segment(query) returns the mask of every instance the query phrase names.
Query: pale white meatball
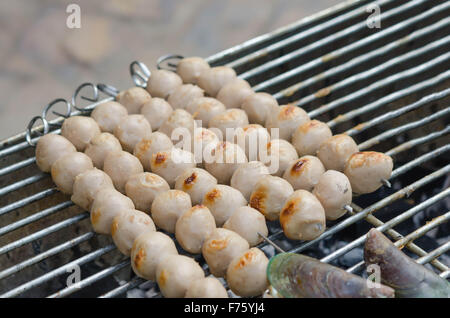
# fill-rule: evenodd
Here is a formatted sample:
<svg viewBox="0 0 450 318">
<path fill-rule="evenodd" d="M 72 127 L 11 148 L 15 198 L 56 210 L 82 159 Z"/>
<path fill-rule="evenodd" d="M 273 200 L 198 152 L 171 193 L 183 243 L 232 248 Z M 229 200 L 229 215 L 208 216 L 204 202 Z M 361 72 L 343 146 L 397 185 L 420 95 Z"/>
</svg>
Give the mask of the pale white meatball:
<svg viewBox="0 0 450 318">
<path fill-rule="evenodd" d="M 235 143 L 245 150 L 247 158 L 251 161 L 258 160 L 261 149 L 267 148 L 267 144 L 270 140 L 270 135 L 266 128 L 256 124 L 251 124 L 243 126 L 242 128 L 237 128 L 235 132 Z"/>
<path fill-rule="evenodd" d="M 118 215 L 122 211 L 132 209 L 136 209 L 131 199 L 114 189 L 109 188 L 105 188 L 98 191 L 94 197 L 94 200 L 91 209 L 90 217 L 92 226 L 95 232 L 102 234 L 111 234 L 111 227 L 114 217 Z"/>
<path fill-rule="evenodd" d="M 210 68 L 209 64 L 203 58 L 197 57 L 188 57 L 180 60 L 177 65 L 177 73 L 182 79 L 184 83 L 198 84 L 197 83 L 198 78 L 202 72 Z"/>
<path fill-rule="evenodd" d="M 249 297 L 262 295 L 268 286 L 268 282 L 266 272 L 267 266 L 269 261 L 265 254 L 258 248 L 252 248 L 242 253 L 233 259 L 227 270 L 226 276 L 227 282 L 231 290 L 236 294 L 243 297 Z"/>
<path fill-rule="evenodd" d="M 245 153 L 238 145 L 227 142 L 220 142 L 214 149 L 211 155 L 212 157 L 207 159 L 205 156 L 205 169 L 215 177 L 216 177 L 219 183 L 224 184 L 229 184 L 232 176 L 234 172 L 238 169 L 240 165 L 247 162 L 247 157 L 246 159 Z"/>
<path fill-rule="evenodd" d="M 197 83 L 209 96 L 215 97 L 221 88 L 226 84 L 236 78 L 236 72 L 232 68 L 224 66 L 218 66 L 207 69 L 202 72 L 198 78 Z"/>
<path fill-rule="evenodd" d="M 198 122 L 196 126 L 208 127 L 211 119 L 217 115 L 222 114 L 226 109 L 225 105 L 216 99 L 209 97 L 202 97 L 191 100 L 186 109 L 190 113 L 191 113 L 193 117 L 196 121 L 202 121 L 201 122 L 201 126 L 199 122 Z"/>
<path fill-rule="evenodd" d="M 297 190 L 289 196 L 280 214 L 280 223 L 285 234 L 289 239 L 296 240 L 313 240 L 324 232 L 326 224 L 325 223 L 325 212 L 319 200 L 311 193 L 305 190 Z"/>
<path fill-rule="evenodd" d="M 175 228 L 175 234 L 178 242 L 184 250 L 192 254 L 196 254 L 201 253 L 201 249 L 204 242 L 212 233 L 216 226 L 214 218 L 207 207 L 200 205 L 196 205 L 184 212 L 177 220 Z"/>
<path fill-rule="evenodd" d="M 190 257 L 179 255 L 169 255 L 161 260 L 157 266 L 156 273 L 156 280 L 163 296 L 169 298 L 183 298 L 191 284 L 197 280 L 204 278 L 204 273 L 199 264 Z"/>
<path fill-rule="evenodd" d="M 122 151 L 122 147 L 118 139 L 113 135 L 109 133 L 105 132 L 100 134 L 93 138 L 87 146 L 84 152 L 86 155 L 90 157 L 93 162 L 94 166 L 99 169 L 103 169 L 104 161 L 108 153 Z"/>
<path fill-rule="evenodd" d="M 317 156 L 321 161 L 327 170 L 335 170 L 340 172 L 344 171 L 345 165 L 350 156 L 358 151 L 358 147 L 353 138 L 347 135 L 342 134 L 338 134 L 331 137 L 322 143 L 319 148 L 317 152 Z"/>
<path fill-rule="evenodd" d="M 167 235 L 161 232 L 154 231 L 150 231 L 141 234 L 135 239 L 132 248 L 130 257 L 132 269 L 138 276 L 148 280 L 155 281 L 156 279 L 156 269 L 161 260 L 170 255 L 177 255 L 178 253 L 173 240 Z"/>
<path fill-rule="evenodd" d="M 132 200 L 136 208 L 141 211 L 145 212 L 149 214 L 150 212 L 152 203 L 155 197 L 160 193 L 168 191 L 170 188 L 168 184 L 164 179 L 157 175 L 152 173 L 146 172 L 142 172 L 134 175 L 130 177 L 126 183 L 125 188 L 126 195 Z"/>
<path fill-rule="evenodd" d="M 113 133 L 115 128 L 119 125 L 128 114 L 127 110 L 124 106 L 119 103 L 113 101 L 109 101 L 101 104 L 95 107 L 90 116 L 96 121 L 100 128 L 102 132 Z"/>
<path fill-rule="evenodd" d="M 190 102 L 195 99 L 200 98 L 204 96 L 204 91 L 199 87 L 195 85 L 189 84 L 185 84 L 178 87 L 169 95 L 168 100 L 169 104 L 175 109 L 186 109 Z"/>
<path fill-rule="evenodd" d="M 231 187 L 226 185 L 218 184 L 205 194 L 202 204 L 208 208 L 214 216 L 217 226 L 222 226 L 236 209 L 242 206 L 246 206 L 247 202 L 245 198 L 241 192 Z"/>
<path fill-rule="evenodd" d="M 285 179 L 293 186 L 294 190 L 302 189 L 304 190 L 311 191 L 318 182 L 320 178 L 325 172 L 325 168 L 322 163 L 317 157 L 313 156 L 304 156 L 300 158 L 292 161 L 284 173 L 283 178 Z"/>
<path fill-rule="evenodd" d="M 204 196 L 210 190 L 217 184 L 217 179 L 205 170 L 198 168 L 188 168 L 181 174 L 176 178 L 175 189 L 183 191 L 190 195 L 192 203 L 193 205 L 201 204 Z"/>
<path fill-rule="evenodd" d="M 77 175 L 74 182 L 73 187 L 73 194 L 71 197 L 71 199 L 75 204 L 88 211 L 90 211 L 91 206 L 95 196 L 98 191 L 102 189 L 109 188 L 114 189 L 114 187 L 111 178 L 107 174 L 102 171 L 98 169 L 94 168 L 94 169 L 87 170 Z"/>
<path fill-rule="evenodd" d="M 124 151 L 118 152 L 110 152 L 106 157 L 104 163 L 104 172 L 108 174 L 111 178 L 116 189 L 122 193 L 125 193 L 125 185 L 126 183 L 132 175 L 143 172 L 143 168 L 141 163 L 136 157 L 129 153 Z"/>
<path fill-rule="evenodd" d="M 174 187 L 176 178 L 184 171 L 189 168 L 193 168 L 196 166 L 194 156 L 192 153 L 178 148 L 171 148 L 173 149 L 158 152 L 152 155 L 151 166 L 151 170 L 162 177 L 167 181 L 171 188 Z"/>
<path fill-rule="evenodd" d="M 297 151 L 295 149 L 288 141 L 281 139 L 272 139 L 267 145 L 265 151 L 262 148 L 259 154 L 260 156 L 260 161 L 266 164 L 269 168 L 270 173 L 276 176 L 282 176 L 289 165 L 293 160 L 298 159 Z"/>
<path fill-rule="evenodd" d="M 217 129 L 221 132 L 222 136 L 222 140 L 232 141 L 234 138 L 235 129 L 241 127 L 241 128 L 249 124 L 247 114 L 241 109 L 227 109 L 226 111 L 212 117 L 209 122 L 209 128 L 213 128 Z"/>
<path fill-rule="evenodd" d="M 227 229 L 221 228 L 216 228 L 208 238 L 207 238 L 202 247 L 202 254 L 208 265 L 212 274 L 217 277 L 221 277 L 225 276 L 228 266 L 234 258 L 250 248 L 247 241 L 238 234 Z"/>
<path fill-rule="evenodd" d="M 231 178 L 230 185 L 234 188 L 240 191 L 246 199 L 248 201 L 253 190 L 255 186 L 260 179 L 262 177 L 269 174 L 268 168 L 262 163 L 258 161 L 252 161 L 247 163 L 243 163 L 238 169 L 236 169 Z"/>
<path fill-rule="evenodd" d="M 296 149 L 299 156 L 312 155 L 316 155 L 317 151 L 321 145 L 323 143 L 332 136 L 332 132 L 326 123 L 321 122 L 317 120 L 311 120 L 299 126 L 294 132 L 292 136 L 292 144 Z"/>
<path fill-rule="evenodd" d="M 201 166 L 203 166 L 205 161 L 212 160 L 213 156 L 212 155 L 213 150 L 217 147 L 220 141 L 216 134 L 211 130 L 201 127 L 197 127 L 199 128 L 195 128 L 192 138 L 191 145 L 191 151 L 194 153 L 196 162 Z"/>
<path fill-rule="evenodd" d="M 114 135 L 118 138 L 124 150 L 132 153 L 137 143 L 143 139 L 148 139 L 152 133 L 152 129 L 149 123 L 143 115 L 138 114 L 134 114 L 128 116 L 118 125 L 114 131 Z"/>
<path fill-rule="evenodd" d="M 191 200 L 189 195 L 183 191 L 175 190 L 170 190 L 158 194 L 153 201 L 151 209 L 152 216 L 155 223 L 158 227 L 170 233 L 175 233 L 175 226 L 178 219 L 185 211 L 189 210 L 192 206 Z"/>
<path fill-rule="evenodd" d="M 269 235 L 268 234 L 268 229 L 266 223 L 265 217 L 257 210 L 251 207 L 247 206 L 242 206 L 235 210 L 228 220 L 224 223 L 223 227 L 237 233 L 247 240 L 250 246 L 255 246 L 262 242 L 263 238 L 257 233 L 259 233 L 265 236 Z"/>
<path fill-rule="evenodd" d="M 250 95 L 245 98 L 241 104 L 241 108 L 247 113 L 250 123 L 254 124 L 265 125 L 266 120 L 269 115 L 270 114 L 278 110 L 279 105 L 276 99 L 271 95 L 267 93 L 262 92 L 258 92 Z"/>
<path fill-rule="evenodd" d="M 223 86 L 220 90 L 217 95 L 217 99 L 223 103 L 227 108 L 241 108 L 241 106 L 246 97 L 253 94 L 255 92 L 251 88 L 248 82 L 242 79 L 237 78 Z"/>
<path fill-rule="evenodd" d="M 280 177 L 268 175 L 261 177 L 255 186 L 250 198 L 250 206 L 262 213 L 267 220 L 273 221 L 278 220 L 282 208 L 287 199 L 294 191 L 290 183 Z"/>
<path fill-rule="evenodd" d="M 195 127 L 195 123 L 194 119 L 191 114 L 183 109 L 175 109 L 166 121 L 160 127 L 159 131 L 167 135 L 173 142 L 175 144 L 181 141 L 186 141 L 184 134 L 190 133 L 188 140 L 190 139 Z M 184 130 L 176 129 L 178 128 L 184 128 Z"/>
<path fill-rule="evenodd" d="M 47 134 L 39 138 L 36 148 L 36 162 L 38 167 L 44 172 L 50 172 L 52 165 L 59 159 L 67 154 L 76 152 L 76 148 L 74 146 L 69 140 L 62 136 L 54 134 Z"/>
<path fill-rule="evenodd" d="M 393 167 L 393 161 L 391 157 L 382 153 L 369 151 L 367 152 L 358 152 L 351 155 L 346 164 L 344 172 L 350 181 L 353 192 L 360 194 L 370 193 L 375 191 L 382 186 L 382 180 L 388 180 L 391 175 Z"/>
<path fill-rule="evenodd" d="M 175 73 L 170 71 L 164 70 L 153 70 L 147 84 L 146 90 L 154 97 L 167 98 L 170 94 L 174 92 L 175 89 L 182 85 L 182 81 L 180 77 Z"/>
<path fill-rule="evenodd" d="M 325 211 L 326 217 L 329 220 L 336 220 L 347 212 L 343 207 L 346 205 L 350 205 L 352 201 L 352 190 L 350 182 L 344 173 L 332 170 L 327 170 L 320 178 L 314 188 L 313 193 L 321 203 Z"/>
<path fill-rule="evenodd" d="M 135 147 L 133 153 L 140 161 L 146 171 L 151 171 L 151 163 L 152 155 L 158 152 L 166 150 L 170 150 L 173 146 L 172 142 L 168 136 L 160 132 L 153 132 L 149 138 L 145 138 L 138 142 Z"/>
<path fill-rule="evenodd" d="M 51 168 L 51 176 L 53 181 L 56 185 L 59 190 L 65 194 L 73 194 L 73 186 L 76 176 L 83 172 L 88 170 L 93 169 L 93 164 L 91 159 L 83 153 L 79 152 L 72 152 L 67 154 L 55 161 Z"/>
<path fill-rule="evenodd" d="M 200 279 L 193 282 L 186 291 L 185 298 L 228 298 L 228 294 L 226 290 L 222 284 L 217 278 L 213 277 L 205 277 L 207 278 Z"/>
<path fill-rule="evenodd" d="M 121 92 L 117 95 L 116 100 L 126 108 L 129 114 L 139 114 L 141 109 L 144 104 L 151 100 L 150 94 L 144 89 L 140 87 L 133 87 Z"/>
<path fill-rule="evenodd" d="M 127 210 L 124 210 L 114 217 L 111 227 L 111 232 L 112 238 L 116 246 L 121 253 L 127 256 L 130 256 L 132 246 L 135 239 L 143 233 L 147 232 L 156 231 L 155 225 L 149 215 L 141 211 L 131 209 Z"/>
<path fill-rule="evenodd" d="M 169 118 L 173 111 L 172 106 L 168 102 L 161 98 L 156 97 L 142 105 L 140 112 L 147 120 L 154 131 L 159 129 L 162 124 Z"/>
<path fill-rule="evenodd" d="M 310 120 L 306 112 L 301 108 L 291 104 L 287 104 L 279 107 L 277 112 L 273 112 L 268 115 L 266 121 L 266 127 L 269 131 L 273 138 L 274 131 L 271 130 L 272 128 L 277 129 L 278 127 L 278 138 L 283 139 L 289 141 L 291 140 L 292 135 L 298 126 Z"/>
<path fill-rule="evenodd" d="M 99 127 L 95 120 L 90 117 L 80 116 L 73 116 L 64 120 L 61 129 L 61 135 L 66 138 L 76 147 L 77 151 L 84 151 L 86 147 L 92 139 L 96 136 L 101 132 Z"/>
</svg>

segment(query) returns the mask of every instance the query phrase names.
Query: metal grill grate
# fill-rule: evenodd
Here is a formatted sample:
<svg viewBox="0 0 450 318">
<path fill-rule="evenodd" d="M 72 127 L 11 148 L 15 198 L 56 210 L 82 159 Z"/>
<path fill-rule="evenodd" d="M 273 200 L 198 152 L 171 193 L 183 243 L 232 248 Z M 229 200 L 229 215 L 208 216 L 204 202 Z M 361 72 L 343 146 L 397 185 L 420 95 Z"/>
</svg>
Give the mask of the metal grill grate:
<svg viewBox="0 0 450 318">
<path fill-rule="evenodd" d="M 361 150 L 372 149 L 385 152 L 394 158 L 395 166 L 390 182 L 393 188 L 382 188 L 375 193 L 354 198 L 353 213 L 336 222 L 328 222 L 326 231 L 312 242 L 287 242 L 278 226 L 270 224 L 270 239 L 294 252 L 309 252 L 319 248 L 327 251 L 322 261 L 335 263 L 363 244 L 368 226 L 377 227 L 410 252 L 420 264 L 429 264 L 446 279 L 450 272 L 442 257 L 450 248 L 448 230 L 443 238 L 433 238 L 433 246 L 421 247 L 420 239 L 439 229 L 449 220 L 450 170 L 449 158 L 450 70 L 450 2 L 429 0 L 401 1 L 397 0 L 361 1 L 349 1 L 271 33 L 256 38 L 207 58 L 211 65 L 230 65 L 258 91 L 271 92 L 280 103 L 293 102 L 305 109 L 311 117 L 326 121 L 335 133 L 348 133 L 358 142 Z M 128 260 L 122 259 L 109 238 L 93 233 L 90 228 L 88 213 L 81 211 L 56 190 L 48 175 L 40 172 L 35 165 L 34 151 L 25 140 L 25 132 L 0 142 L 0 291 L 2 297 L 29 296 L 88 296 L 117 297 L 142 284 L 144 280 L 132 276 Z M 374 3 L 381 8 L 381 28 L 367 28 L 367 5 Z M 82 281 L 65 288 L 66 278 L 75 265 L 81 266 Z M 339 246 L 327 250 L 322 247 L 344 232 L 349 239 Z M 361 274 L 363 265 L 361 256 L 347 266 L 347 271 Z M 414 225 L 406 233 L 401 226 L 419 215 L 425 215 L 423 222 L 409 222 Z M 61 117 L 51 122 L 51 130 L 57 133 Z M 195 256 L 207 270 L 200 256 Z M 43 131 L 42 125 L 32 131 Z M 438 210 L 433 214 L 424 212 Z M 95 105 L 111 98 L 90 105 Z"/>
</svg>

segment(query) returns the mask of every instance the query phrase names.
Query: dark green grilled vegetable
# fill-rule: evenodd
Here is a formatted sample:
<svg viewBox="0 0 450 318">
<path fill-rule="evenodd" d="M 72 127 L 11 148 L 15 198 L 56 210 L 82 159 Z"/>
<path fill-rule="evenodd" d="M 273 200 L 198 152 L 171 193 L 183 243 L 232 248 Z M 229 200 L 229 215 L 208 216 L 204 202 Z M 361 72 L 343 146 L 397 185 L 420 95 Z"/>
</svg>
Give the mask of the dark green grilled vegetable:
<svg viewBox="0 0 450 318">
<path fill-rule="evenodd" d="M 289 298 L 379 298 L 394 297 L 394 290 L 389 287 L 382 285 L 378 288 L 370 288 L 367 280 L 336 267 L 319 261 L 310 257 L 293 253 L 281 253 L 271 258 L 267 270 L 268 279 L 271 285 L 272 295 Z"/>
<path fill-rule="evenodd" d="M 385 284 L 395 289 L 395 296 L 401 298 L 450 298 L 450 284 L 444 279 L 430 270 L 419 264 L 402 252 L 389 239 L 376 229 L 372 229 L 367 235 L 367 238 L 364 251 L 364 257 L 366 265 L 375 264 L 380 267 L 381 280 Z"/>
</svg>

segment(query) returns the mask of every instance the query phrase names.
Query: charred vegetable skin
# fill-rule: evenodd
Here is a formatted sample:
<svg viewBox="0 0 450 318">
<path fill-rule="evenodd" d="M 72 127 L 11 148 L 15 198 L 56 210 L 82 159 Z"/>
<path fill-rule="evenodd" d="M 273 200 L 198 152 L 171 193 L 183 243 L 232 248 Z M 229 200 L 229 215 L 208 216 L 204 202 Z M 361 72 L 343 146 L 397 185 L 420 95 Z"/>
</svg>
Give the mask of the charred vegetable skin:
<svg viewBox="0 0 450 318">
<path fill-rule="evenodd" d="M 380 266 L 380 270 L 382 282 L 394 288 L 396 297 L 401 298 L 450 298 L 450 284 L 438 275 L 419 264 L 398 249 L 389 239 L 376 229 L 372 229 L 367 235 L 364 251 L 364 257 L 366 265 L 375 264 Z"/>
<path fill-rule="evenodd" d="M 272 287 L 272 292 L 279 296 L 287 298 L 390 298 L 394 297 L 394 289 L 383 285 L 379 288 L 369 288 L 366 279 L 360 277 L 349 273 L 343 270 L 310 257 L 293 253 L 281 253 L 271 258 L 267 268 L 267 273 L 268 279 Z"/>
</svg>

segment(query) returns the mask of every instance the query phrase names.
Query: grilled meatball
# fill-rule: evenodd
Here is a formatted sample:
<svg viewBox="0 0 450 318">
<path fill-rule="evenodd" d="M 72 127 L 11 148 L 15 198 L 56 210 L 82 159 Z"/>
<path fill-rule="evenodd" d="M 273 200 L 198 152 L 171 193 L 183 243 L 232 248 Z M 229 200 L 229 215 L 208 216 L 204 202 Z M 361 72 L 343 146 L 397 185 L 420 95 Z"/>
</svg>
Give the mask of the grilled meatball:
<svg viewBox="0 0 450 318">
<path fill-rule="evenodd" d="M 80 116 L 73 116 L 64 120 L 61 129 L 61 135 L 66 138 L 76 147 L 77 151 L 84 151 L 86 147 L 92 139 L 100 133 L 100 129 L 98 125 L 95 120 L 90 117 Z"/>
<path fill-rule="evenodd" d="M 163 296 L 169 298 L 179 298 L 183 297 L 191 284 L 196 281 L 204 278 L 204 272 L 198 263 L 190 257 L 179 255 L 169 255 L 161 260 L 157 266 L 156 273 L 156 280 Z"/>
<path fill-rule="evenodd" d="M 217 278 L 213 277 L 208 277 L 201 279 L 193 281 L 187 290 L 184 298 L 228 298 L 228 294 L 225 288 Z"/>
<path fill-rule="evenodd" d="M 139 114 L 141 109 L 144 104 L 151 100 L 150 94 L 144 89 L 140 87 L 133 87 L 121 92 L 117 95 L 116 100 L 126 108 L 129 114 Z"/>
<path fill-rule="evenodd" d="M 210 68 L 209 64 L 203 58 L 197 57 L 188 57 L 180 60 L 177 65 L 177 73 L 182 79 L 184 83 L 196 84 L 199 77 L 202 72 Z"/>
<path fill-rule="evenodd" d="M 248 82 L 242 79 L 237 78 L 223 86 L 220 90 L 217 95 L 217 99 L 221 101 L 227 108 L 240 108 L 245 98 L 254 93 L 250 86 Z"/>
<path fill-rule="evenodd" d="M 250 124 L 242 127 L 243 129 L 237 128 L 235 132 L 235 143 L 245 150 L 247 158 L 252 161 L 258 160 L 260 150 L 265 148 L 270 140 L 270 135 L 266 129 L 260 125 L 254 124 Z"/>
<path fill-rule="evenodd" d="M 321 203 L 325 211 L 326 217 L 329 220 L 336 220 L 347 212 L 343 207 L 352 203 L 352 190 L 350 182 L 344 173 L 332 170 L 328 170 L 320 177 L 318 182 L 314 188 L 313 193 Z"/>
<path fill-rule="evenodd" d="M 256 184 L 250 198 L 250 206 L 262 213 L 268 221 L 273 221 L 279 219 L 280 212 L 284 205 L 287 199 L 294 191 L 290 183 L 280 177 L 268 175 L 260 178 Z"/>
<path fill-rule="evenodd" d="M 280 214 L 280 222 L 285 234 L 289 239 L 296 240 L 313 240 L 324 232 L 325 228 L 325 212 L 319 200 L 311 193 L 305 190 L 297 190 L 289 196 Z"/>
<path fill-rule="evenodd" d="M 229 184 L 234 171 L 236 171 L 241 164 L 247 162 L 247 157 L 246 159 L 245 153 L 238 145 L 227 142 L 220 142 L 213 151 L 211 160 L 205 160 L 205 169 L 215 177 L 216 177 L 219 183 L 224 184 Z"/>
<path fill-rule="evenodd" d="M 123 121 L 118 125 L 114 131 L 114 135 L 118 138 L 124 150 L 132 153 L 137 143 L 143 139 L 148 139 L 152 133 L 152 129 L 149 123 L 143 115 L 137 114 L 133 114 L 135 115 L 130 115 L 123 119 Z"/>
<path fill-rule="evenodd" d="M 39 138 L 36 148 L 36 162 L 38 167 L 44 172 L 50 172 L 52 165 L 60 158 L 67 154 L 76 152 L 75 146 L 68 140 L 64 137 L 59 135 L 53 134 L 47 134 Z"/>
<path fill-rule="evenodd" d="M 170 188 L 168 184 L 164 179 L 157 175 L 152 173 L 147 172 L 143 172 L 131 176 L 126 183 L 125 188 L 126 195 L 132 200 L 136 208 L 141 211 L 145 212 L 149 214 L 150 212 L 152 203 L 155 197 L 160 193 L 168 191 Z"/>
<path fill-rule="evenodd" d="M 192 204 L 196 205 L 201 203 L 205 194 L 217 184 L 217 179 L 210 174 L 206 170 L 198 168 L 188 168 L 181 173 L 176 179 L 175 185 L 175 189 L 183 191 L 190 195 Z"/>
<path fill-rule="evenodd" d="M 212 152 L 217 146 L 220 142 L 216 134 L 211 130 L 202 127 L 194 128 L 194 132 L 192 138 L 191 145 L 191 149 L 195 156 L 196 162 L 201 166 L 203 166 L 205 161 L 212 161 Z"/>
<path fill-rule="evenodd" d="M 197 80 L 197 84 L 210 96 L 215 97 L 222 87 L 229 82 L 236 78 L 236 72 L 232 68 L 224 66 L 217 66 L 219 67 L 214 67 L 204 70 L 200 75 Z"/>
<path fill-rule="evenodd" d="M 146 90 L 154 97 L 166 98 L 175 91 L 175 89 L 182 85 L 182 81 L 180 77 L 175 73 L 170 71 L 164 70 L 153 70 L 147 84 Z"/>
<path fill-rule="evenodd" d="M 200 97 L 192 100 L 187 104 L 186 110 L 193 115 L 193 118 L 197 121 L 201 121 L 201 127 L 208 127 L 211 119 L 217 115 L 222 114 L 226 109 L 225 105 L 216 99 L 209 97 Z"/>
<path fill-rule="evenodd" d="M 308 191 L 312 191 L 313 187 L 318 183 L 319 179 L 323 174 L 325 170 L 324 166 L 318 158 L 314 156 L 304 156 L 296 160 L 292 161 L 284 173 L 283 178 L 285 179 L 293 186 L 294 190 L 303 189 Z"/>
<path fill-rule="evenodd" d="M 102 189 L 109 188 L 114 189 L 114 187 L 111 178 L 107 174 L 102 171 L 98 169 L 94 168 L 85 171 L 77 175 L 74 182 L 73 187 L 73 194 L 71 197 L 71 199 L 74 203 L 89 212 L 95 196 L 98 191 Z"/>
<path fill-rule="evenodd" d="M 195 85 L 189 84 L 184 84 L 174 89 L 174 91 L 169 95 L 168 100 L 169 104 L 175 109 L 186 109 L 190 102 L 195 99 L 200 98 L 204 96 L 204 91 L 199 87 Z"/>
<path fill-rule="evenodd" d="M 232 108 L 225 111 L 211 118 L 209 122 L 209 128 L 214 128 L 219 130 L 222 134 L 220 139 L 230 141 L 234 139 L 235 129 L 241 127 L 241 128 L 249 124 L 247 114 L 241 109 Z"/>
<path fill-rule="evenodd" d="M 256 184 L 262 176 L 270 174 L 268 168 L 262 163 L 258 161 L 252 161 L 247 163 L 243 163 L 238 169 L 236 169 L 231 178 L 230 185 L 241 192 L 247 201 L 250 199 L 250 196 Z"/>
<path fill-rule="evenodd" d="M 339 134 L 331 137 L 321 144 L 317 152 L 317 156 L 321 161 L 327 170 L 334 170 L 342 172 L 344 171 L 345 165 L 349 157 L 356 152 L 358 152 L 358 147 L 352 137 L 343 134 Z"/>
<path fill-rule="evenodd" d="M 157 152 L 152 155 L 151 166 L 151 170 L 165 179 L 168 183 L 171 188 L 174 187 L 176 178 L 186 169 L 195 167 L 195 162 L 194 155 L 190 152 L 181 149 L 175 148 L 171 148 L 173 149 Z"/>
<path fill-rule="evenodd" d="M 388 180 L 391 175 L 393 167 L 393 162 L 391 157 L 382 153 L 369 151 L 367 152 L 358 152 L 351 155 L 346 164 L 344 172 L 350 181 L 353 192 L 360 194 L 370 193 L 375 191 L 382 186 L 381 180 Z"/>
<path fill-rule="evenodd" d="M 172 106 L 168 102 L 161 98 L 156 97 L 143 104 L 142 108 L 141 108 L 140 112 L 147 120 L 154 131 L 159 129 L 162 124 L 169 118 L 173 111 Z"/>
<path fill-rule="evenodd" d="M 86 155 L 90 157 L 93 162 L 94 166 L 99 169 L 103 169 L 104 161 L 108 153 L 122 151 L 121 145 L 118 139 L 113 135 L 109 133 L 105 132 L 100 134 L 93 138 L 87 146 L 84 152 Z"/>
<path fill-rule="evenodd" d="M 90 158 L 83 153 L 79 152 L 70 152 L 55 161 L 51 168 L 51 176 L 53 181 L 61 192 L 65 194 L 73 194 L 73 186 L 76 176 L 83 172 L 88 170 L 93 169 L 93 164 Z"/>
<path fill-rule="evenodd" d="M 255 246 L 262 242 L 263 238 L 257 234 L 259 233 L 265 236 L 269 235 L 268 234 L 268 230 L 264 216 L 257 210 L 251 207 L 247 206 L 243 206 L 236 209 L 222 227 L 237 233 L 247 240 L 250 246 Z"/>
<path fill-rule="evenodd" d="M 226 276 L 227 282 L 231 290 L 236 294 L 243 297 L 260 296 L 267 289 L 268 283 L 266 273 L 266 269 L 269 261 L 265 254 L 259 248 L 251 248 L 249 250 L 239 254 L 232 260 L 227 270 Z"/>
<path fill-rule="evenodd" d="M 135 147 L 133 153 L 140 161 L 146 171 L 151 171 L 151 163 L 152 155 L 158 152 L 166 150 L 170 150 L 173 146 L 172 142 L 168 136 L 160 132 L 153 132 L 149 138 L 145 138 L 138 142 Z"/>
<path fill-rule="evenodd" d="M 169 255 L 179 255 L 173 240 L 167 235 L 161 232 L 155 231 L 149 231 L 141 234 L 135 239 L 132 248 L 130 257 L 132 269 L 138 276 L 148 280 L 155 281 L 156 277 L 156 268 L 162 259 Z"/>
<path fill-rule="evenodd" d="M 243 195 L 237 190 L 231 187 L 226 185 L 218 184 L 205 194 L 202 204 L 209 208 L 215 219 L 217 226 L 222 226 L 236 209 L 242 206 L 246 206 L 247 202 Z"/>
<path fill-rule="evenodd" d="M 117 248 L 126 256 L 130 256 L 132 246 L 135 239 L 144 232 L 156 231 L 155 225 L 149 215 L 141 211 L 130 209 L 128 210 L 124 210 L 114 217 L 111 227 L 111 232 L 112 238 Z"/>
<path fill-rule="evenodd" d="M 273 128 L 278 128 L 278 132 L 279 138 L 289 141 L 291 140 L 292 135 L 299 125 L 309 121 L 309 117 L 305 111 L 299 107 L 291 104 L 287 104 L 279 107 L 277 112 L 273 112 L 268 115 L 266 121 L 266 127 L 273 136 L 273 132 L 270 130 Z"/>
<path fill-rule="evenodd" d="M 95 107 L 90 116 L 96 121 L 100 128 L 102 132 L 113 133 L 115 128 L 121 123 L 128 114 L 127 110 L 124 106 L 119 103 L 113 101 L 109 101 L 101 104 Z"/>
<path fill-rule="evenodd" d="M 247 113 L 250 123 L 254 124 L 265 125 L 266 120 L 269 115 L 273 112 L 277 111 L 279 106 L 277 100 L 271 95 L 267 93 L 262 92 L 258 92 L 250 95 L 245 98 L 241 104 L 241 108 Z"/>
<path fill-rule="evenodd" d="M 160 228 L 168 232 L 173 233 L 175 232 L 175 226 L 178 219 L 185 211 L 189 210 L 192 206 L 191 200 L 188 194 L 182 191 L 176 190 L 170 190 L 158 194 L 153 201 L 151 209 L 153 219 L 156 225 Z"/>
<path fill-rule="evenodd" d="M 111 178 L 116 189 L 122 193 L 125 193 L 125 185 L 126 183 L 132 175 L 143 172 L 143 167 L 139 160 L 134 156 L 129 153 L 124 151 L 118 152 L 110 152 L 106 157 L 104 161 L 104 172 L 108 174 Z"/>
<path fill-rule="evenodd" d="M 210 211 L 207 207 L 200 205 L 195 205 L 190 209 L 181 214 L 176 223 L 175 230 L 176 239 L 184 250 L 192 254 L 196 254 L 201 253 L 202 246 L 206 238 L 210 236 L 216 227 L 215 221 Z"/>
<path fill-rule="evenodd" d="M 267 145 L 265 151 L 262 149 L 259 154 L 260 155 L 259 160 L 264 163 L 269 167 L 269 172 L 276 176 L 282 176 L 292 161 L 298 158 L 297 153 L 295 149 L 290 143 L 285 140 L 281 139 L 272 139 Z"/>
<path fill-rule="evenodd" d="M 191 114 L 183 109 L 175 109 L 169 117 L 160 127 L 159 131 L 167 135 L 172 140 L 174 144 L 184 139 L 176 135 L 176 132 L 173 131 L 178 128 L 185 128 L 191 135 L 194 130 L 195 124 L 194 119 Z M 175 136 L 172 136 L 173 132 Z"/>
<path fill-rule="evenodd" d="M 316 155 L 317 151 L 321 145 L 323 143 L 332 136 L 332 132 L 326 123 L 315 120 L 311 120 L 299 126 L 294 132 L 292 136 L 292 144 L 296 149 L 299 156 L 312 155 Z"/>
<path fill-rule="evenodd" d="M 131 199 L 114 189 L 110 188 L 104 188 L 106 189 L 101 189 L 95 194 L 91 209 L 90 217 L 92 226 L 95 232 L 102 234 L 111 234 L 111 227 L 114 217 L 118 215 L 122 211 L 132 209 L 136 209 Z"/>
<path fill-rule="evenodd" d="M 207 238 L 202 247 L 202 254 L 208 265 L 212 274 L 217 277 L 221 277 L 225 276 L 228 266 L 234 258 L 250 248 L 247 241 L 238 234 L 227 229 L 221 228 L 216 228 L 208 238 Z"/>
</svg>

